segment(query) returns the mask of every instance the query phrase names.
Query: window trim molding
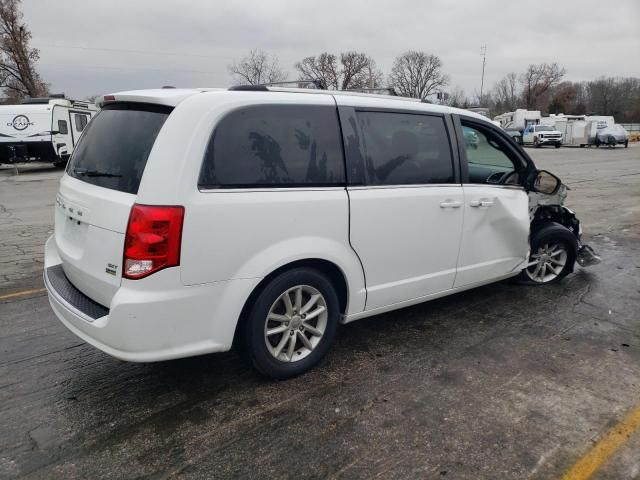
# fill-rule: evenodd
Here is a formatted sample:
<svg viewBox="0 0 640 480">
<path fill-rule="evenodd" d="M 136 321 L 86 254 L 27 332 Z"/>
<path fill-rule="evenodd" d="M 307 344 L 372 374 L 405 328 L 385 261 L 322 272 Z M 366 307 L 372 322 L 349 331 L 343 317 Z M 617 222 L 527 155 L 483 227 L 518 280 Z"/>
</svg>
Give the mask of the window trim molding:
<svg viewBox="0 0 640 480">
<path fill-rule="evenodd" d="M 318 186 L 306 185 L 301 187 L 280 187 L 276 186 L 272 187 L 266 186 L 239 187 L 225 188 L 198 188 L 199 192 L 204 194 L 227 193 L 264 193 L 268 192 L 273 193 L 299 192 L 304 191 L 345 191 L 346 185 Z"/>
<path fill-rule="evenodd" d="M 347 186 L 347 191 L 360 190 L 389 189 L 429 188 L 441 188 L 445 187 L 450 188 L 455 188 L 459 189 L 462 185 L 459 183 L 430 183 L 426 184 L 410 184 L 376 185 L 355 185 Z"/>
</svg>

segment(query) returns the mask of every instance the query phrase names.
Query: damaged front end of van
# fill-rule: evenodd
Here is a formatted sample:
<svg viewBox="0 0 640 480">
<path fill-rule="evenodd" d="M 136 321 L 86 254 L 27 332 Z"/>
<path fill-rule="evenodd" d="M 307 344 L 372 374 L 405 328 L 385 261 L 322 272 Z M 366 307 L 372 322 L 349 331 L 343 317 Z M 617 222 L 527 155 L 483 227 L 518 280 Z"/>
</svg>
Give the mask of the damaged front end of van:
<svg viewBox="0 0 640 480">
<path fill-rule="evenodd" d="M 530 254 L 529 263 L 520 278 L 527 283 L 545 284 L 550 283 L 573 271 L 573 267 L 576 262 L 582 267 L 588 267 L 600 263 L 601 258 L 592 247 L 582 241 L 582 229 L 581 224 L 575 213 L 564 205 L 569 189 L 558 177 L 541 169 L 534 174 L 528 190 L 529 202 L 529 218 L 531 223 L 530 238 Z"/>
</svg>

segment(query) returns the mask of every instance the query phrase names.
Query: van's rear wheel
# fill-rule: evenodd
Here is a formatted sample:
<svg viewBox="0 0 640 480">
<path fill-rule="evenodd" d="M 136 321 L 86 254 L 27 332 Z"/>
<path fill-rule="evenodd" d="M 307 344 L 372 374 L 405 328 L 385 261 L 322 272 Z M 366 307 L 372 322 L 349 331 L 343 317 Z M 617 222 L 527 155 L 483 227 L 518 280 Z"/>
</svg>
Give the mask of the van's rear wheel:
<svg viewBox="0 0 640 480">
<path fill-rule="evenodd" d="M 282 273 L 267 284 L 258 295 L 251 308 L 245 321 L 243 334 L 244 350 L 256 369 L 266 376 L 277 379 L 282 379 L 298 375 L 314 367 L 327 353 L 334 339 L 340 314 L 338 297 L 335 289 L 327 277 L 320 272 L 309 268 L 298 268 Z"/>
<path fill-rule="evenodd" d="M 551 222 L 532 234 L 531 245 L 531 252 L 529 260 L 529 266 L 521 272 L 517 279 L 521 283 L 532 285 L 543 285 L 556 282 L 570 273 L 573 269 L 577 254 L 578 243 L 574 234 L 565 227 L 555 222 Z"/>
</svg>

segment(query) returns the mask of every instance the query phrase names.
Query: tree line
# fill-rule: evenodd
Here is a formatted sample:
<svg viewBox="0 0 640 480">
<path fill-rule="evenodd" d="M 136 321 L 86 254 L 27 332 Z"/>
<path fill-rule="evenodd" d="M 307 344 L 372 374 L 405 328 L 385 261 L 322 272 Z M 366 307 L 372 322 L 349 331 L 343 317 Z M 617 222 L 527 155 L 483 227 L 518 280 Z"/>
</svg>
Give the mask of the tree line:
<svg viewBox="0 0 640 480">
<path fill-rule="evenodd" d="M 545 114 L 556 113 L 613 115 L 620 122 L 640 121 L 640 78 L 631 77 L 627 78 L 602 77 L 589 81 L 574 82 L 564 80 L 566 69 L 557 63 L 530 64 L 522 73 L 511 72 L 494 84 L 492 88 L 480 98 L 479 94 L 468 95 L 460 86 L 450 87 L 450 76 L 443 72 L 443 63 L 437 55 L 420 51 L 410 50 L 396 57 L 388 75 L 384 74 L 371 56 L 361 52 L 350 51 L 338 54 L 323 52 L 316 56 L 306 57 L 294 64 L 295 80 L 313 80 L 325 88 L 339 90 L 393 88 L 398 95 L 423 99 L 430 98 L 437 102 L 456 107 L 465 108 L 479 106 L 488 107 L 492 116 L 517 109 L 541 110 Z M 277 58 L 261 50 L 252 50 L 248 55 L 228 66 L 228 70 L 236 84 L 258 84 L 284 81 L 290 77 Z M 434 99 L 433 94 L 440 94 Z"/>
<path fill-rule="evenodd" d="M 620 123 L 640 121 L 640 78 L 630 77 L 624 78 L 603 76 L 594 80 L 574 82 L 564 80 L 565 69 L 555 64 L 530 65 L 526 71 L 519 75 L 514 72 L 508 74 L 497 83 L 481 102 L 497 114 L 519 108 L 526 108 L 532 110 L 540 110 L 545 114 L 581 114 L 594 113 L 602 115 L 612 115 Z"/>
<path fill-rule="evenodd" d="M 323 52 L 316 56 L 308 56 L 295 63 L 294 67 L 297 73 L 297 80 L 312 80 L 324 88 L 337 90 L 393 88 L 399 95 L 424 99 L 433 94 L 441 91 L 449 83 L 449 78 L 442 70 L 442 61 L 438 56 L 420 51 L 409 50 L 395 59 L 390 74 L 386 77 L 373 58 L 364 52 L 349 51 L 337 54 L 328 52 Z M 245 57 L 227 66 L 236 84 L 257 84 L 279 82 L 289 77 L 277 58 L 261 50 L 252 50 Z"/>
</svg>

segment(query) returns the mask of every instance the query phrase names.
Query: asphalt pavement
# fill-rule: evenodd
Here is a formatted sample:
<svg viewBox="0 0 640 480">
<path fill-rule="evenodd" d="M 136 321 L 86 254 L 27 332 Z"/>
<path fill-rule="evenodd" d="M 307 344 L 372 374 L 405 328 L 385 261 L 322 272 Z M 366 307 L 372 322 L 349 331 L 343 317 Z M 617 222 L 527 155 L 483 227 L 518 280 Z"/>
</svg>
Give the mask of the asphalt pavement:
<svg viewBox="0 0 640 480">
<path fill-rule="evenodd" d="M 0 169 L 0 478 L 195 478 L 343 478 L 560 479 L 569 471 L 584 479 L 591 458 L 596 458 L 595 479 L 640 479 L 640 433 L 634 420 L 640 406 L 640 144 L 626 149 L 527 149 L 539 166 L 559 175 L 571 189 L 567 202 L 583 222 L 584 238 L 603 256 L 602 264 L 577 271 L 558 284 L 542 287 L 525 287 L 502 282 L 343 326 L 328 359 L 311 373 L 279 383 L 261 378 L 233 352 L 152 364 L 130 364 L 113 359 L 76 338 L 54 317 L 42 288 L 42 247 L 52 228 L 53 203 L 61 171 L 39 165 Z"/>
</svg>

